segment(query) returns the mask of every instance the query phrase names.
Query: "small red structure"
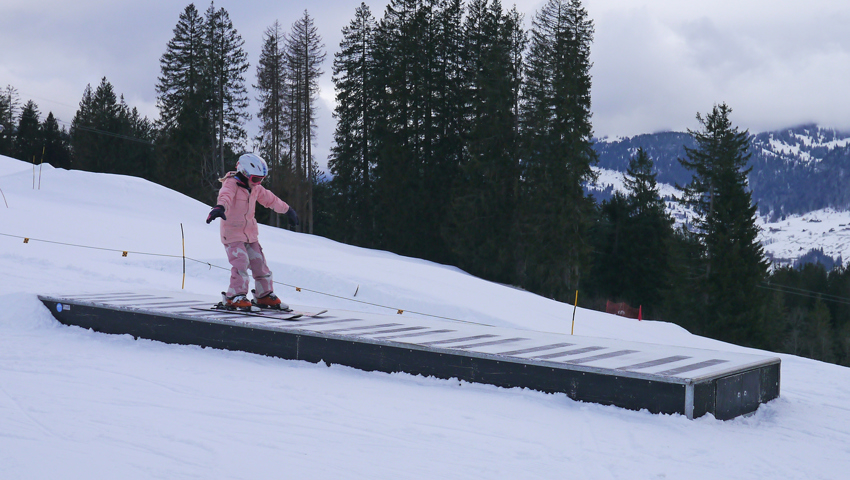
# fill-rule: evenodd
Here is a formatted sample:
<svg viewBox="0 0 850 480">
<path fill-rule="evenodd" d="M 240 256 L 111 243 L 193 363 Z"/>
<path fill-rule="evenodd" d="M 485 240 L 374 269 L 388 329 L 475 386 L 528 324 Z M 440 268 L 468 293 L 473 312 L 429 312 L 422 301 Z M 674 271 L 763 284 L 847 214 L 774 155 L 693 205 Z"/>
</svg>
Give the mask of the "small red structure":
<svg viewBox="0 0 850 480">
<path fill-rule="evenodd" d="M 642 319 L 642 306 L 635 308 L 630 306 L 624 302 L 616 303 L 607 300 L 606 305 L 606 313 L 617 315 L 640 320 Z"/>
</svg>

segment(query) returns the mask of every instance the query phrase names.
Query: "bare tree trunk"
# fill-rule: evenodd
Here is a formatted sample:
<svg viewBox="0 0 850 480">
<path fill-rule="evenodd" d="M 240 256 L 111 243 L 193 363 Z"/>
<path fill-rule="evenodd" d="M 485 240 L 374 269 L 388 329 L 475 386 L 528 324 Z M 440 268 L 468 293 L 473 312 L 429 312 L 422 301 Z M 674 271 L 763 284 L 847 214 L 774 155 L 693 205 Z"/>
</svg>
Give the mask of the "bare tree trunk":
<svg viewBox="0 0 850 480">
<path fill-rule="evenodd" d="M 295 178 L 295 197 L 298 210 L 304 213 L 304 205 L 302 200 L 303 144 L 303 117 L 302 113 L 303 105 L 303 90 L 300 84 L 300 74 L 296 83 L 296 96 L 295 100 L 296 106 L 296 127 L 295 131 L 296 137 L 296 150 L 295 161 L 296 165 Z M 297 226 L 295 230 L 301 232 L 304 226 Z"/>
<path fill-rule="evenodd" d="M 225 167 L 224 154 L 224 116 L 223 112 L 224 108 L 224 91 L 223 85 L 220 86 L 219 97 L 220 112 L 219 113 L 219 148 L 220 162 L 221 168 L 219 173 L 222 177 L 226 171 Z"/>
<path fill-rule="evenodd" d="M 306 41 L 304 47 L 305 48 L 304 57 L 305 62 L 304 75 L 305 102 L 306 132 L 306 170 L 307 174 L 306 197 L 306 216 L 308 223 L 308 229 L 307 233 L 313 234 L 313 214 L 312 193 L 313 181 L 312 142 L 311 134 L 312 118 L 309 70 L 309 46 Z"/>
</svg>

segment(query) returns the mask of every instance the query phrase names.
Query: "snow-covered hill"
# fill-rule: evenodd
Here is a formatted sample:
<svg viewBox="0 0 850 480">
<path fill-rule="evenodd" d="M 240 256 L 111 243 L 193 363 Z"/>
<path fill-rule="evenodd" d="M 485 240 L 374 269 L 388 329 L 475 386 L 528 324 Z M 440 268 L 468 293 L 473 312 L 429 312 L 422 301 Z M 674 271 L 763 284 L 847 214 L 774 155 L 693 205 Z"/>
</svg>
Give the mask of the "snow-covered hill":
<svg viewBox="0 0 850 480">
<path fill-rule="evenodd" d="M 828 152 L 837 148 L 844 148 L 850 145 L 850 132 L 843 132 L 830 128 L 813 125 L 807 125 L 771 132 L 766 132 L 754 135 L 752 144 L 754 152 L 775 158 L 786 163 L 801 163 L 807 165 L 814 163 L 820 163 Z"/>
<path fill-rule="evenodd" d="M 766 218 L 762 218 L 760 224 L 762 231 L 760 237 L 766 252 L 770 253 L 775 263 L 784 265 L 791 264 L 805 254 L 813 250 L 822 250 L 824 254 L 836 260 L 842 259 L 845 263 L 850 257 L 850 211 L 839 211 L 832 209 L 823 209 L 800 215 L 790 215 L 772 222 Z"/>
<path fill-rule="evenodd" d="M 167 479 L 199 478 L 422 479 L 426 478 L 747 479 L 839 479 L 850 470 L 850 369 L 783 354 L 781 397 L 760 408 L 753 416 L 721 423 L 708 416 L 695 420 L 570 401 L 566 396 L 394 374 L 373 373 L 189 346 L 179 346 L 98 333 L 58 324 L 37 299 L 36 294 L 182 289 L 181 224 L 185 233 L 188 263 L 185 290 L 214 298 L 227 282 L 226 262 L 216 226 L 203 223 L 209 206 L 137 178 L 44 168 L 39 179 L 32 166 L 0 156 L 0 292 L 0 479 L 80 478 Z M 278 283 L 277 293 L 292 303 L 394 313 L 396 308 L 515 328 L 569 333 L 573 307 L 469 276 L 454 268 L 382 252 L 346 246 L 318 237 L 261 227 L 260 239 Z M 692 335 L 670 323 L 624 319 L 578 308 L 576 334 L 734 351 L 753 351 Z M 321 292 L 296 291 L 290 284 Z"/>
<path fill-rule="evenodd" d="M 778 265 L 790 265 L 804 255 L 813 250 L 822 250 L 824 254 L 837 260 L 841 258 L 845 263 L 850 257 L 850 212 L 826 208 L 804 214 L 790 215 L 773 219 L 769 216 L 758 217 L 757 223 L 761 229 L 760 240 L 770 258 Z M 667 201 L 668 210 L 680 225 L 693 215 L 672 199 L 680 193 L 671 185 L 659 183 L 659 192 Z M 622 172 L 606 169 L 596 169 L 599 176 L 593 189 L 597 191 L 608 189 L 625 192 Z"/>
<path fill-rule="evenodd" d="M 798 127 L 750 135 L 750 165 L 752 169 L 748 177 L 754 200 L 758 205 L 760 213 L 773 221 L 784 216 L 825 209 L 850 210 L 850 189 L 845 188 L 850 179 L 850 133 L 813 125 Z M 680 132 L 662 132 L 626 138 L 602 138 L 593 146 L 599 155 L 599 167 L 624 172 L 638 148 L 643 148 L 654 161 L 660 183 L 685 185 L 691 180 L 692 173 L 681 166 L 678 159 L 686 157 L 686 148 L 696 148 L 695 140 L 689 134 Z"/>
</svg>

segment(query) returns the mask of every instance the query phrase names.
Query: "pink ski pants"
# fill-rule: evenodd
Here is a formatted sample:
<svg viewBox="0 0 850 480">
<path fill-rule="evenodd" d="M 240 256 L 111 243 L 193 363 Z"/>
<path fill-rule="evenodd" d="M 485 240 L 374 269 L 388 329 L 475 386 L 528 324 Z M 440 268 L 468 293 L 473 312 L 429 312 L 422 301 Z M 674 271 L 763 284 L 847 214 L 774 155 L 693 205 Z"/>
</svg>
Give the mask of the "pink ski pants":
<svg viewBox="0 0 850 480">
<path fill-rule="evenodd" d="M 268 268 L 261 246 L 258 242 L 251 243 L 235 242 L 224 245 L 229 262 L 232 266 L 229 287 L 226 294 L 229 298 L 238 295 L 247 295 L 249 288 L 249 279 L 248 271 L 249 267 L 255 282 L 255 298 L 260 298 L 272 292 L 273 288 L 272 272 Z"/>
</svg>

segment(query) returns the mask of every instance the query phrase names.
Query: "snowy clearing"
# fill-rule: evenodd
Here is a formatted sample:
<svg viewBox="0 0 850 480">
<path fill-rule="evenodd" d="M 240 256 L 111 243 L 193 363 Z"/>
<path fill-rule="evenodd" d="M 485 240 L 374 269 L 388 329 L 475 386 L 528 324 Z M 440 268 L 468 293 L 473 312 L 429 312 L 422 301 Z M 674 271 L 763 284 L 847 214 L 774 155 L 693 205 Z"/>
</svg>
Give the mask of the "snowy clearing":
<svg viewBox="0 0 850 480">
<path fill-rule="evenodd" d="M 0 156 L 0 188 L 9 206 L 0 203 L 0 452 L 0 478 L 31 479 L 54 478 L 313 478 L 426 478 L 761 479 L 841 479 L 850 469 L 850 369 L 782 354 L 781 396 L 748 417 L 722 422 L 707 416 L 696 420 L 571 401 L 565 396 L 396 374 L 390 375 L 190 346 L 177 346 L 63 326 L 54 320 L 35 295 L 152 289 L 180 291 L 182 280 L 180 223 L 185 231 L 188 262 L 185 291 L 215 297 L 227 283 L 228 271 L 206 265 L 227 266 L 216 226 L 203 223 L 210 207 L 139 178 L 42 168 L 40 189 L 33 189 L 33 166 Z M 353 302 L 349 299 L 503 327 L 569 333 L 572 306 L 478 279 L 453 268 L 387 253 L 347 246 L 317 237 L 261 227 L 260 239 L 284 302 L 386 313 L 389 309 Z M 578 308 L 576 334 L 672 345 L 766 354 L 692 335 L 672 323 L 631 320 Z M 292 285 L 342 297 L 295 291 Z"/>
</svg>

